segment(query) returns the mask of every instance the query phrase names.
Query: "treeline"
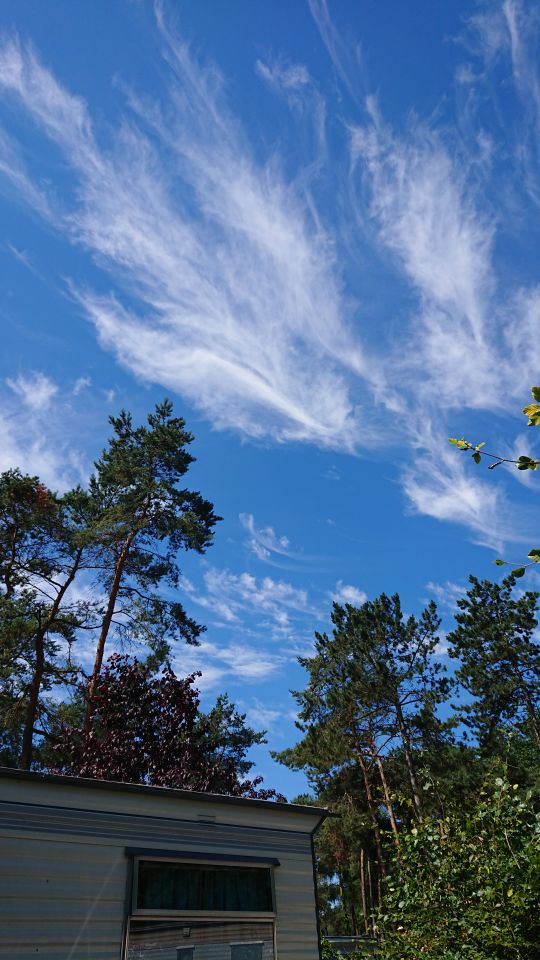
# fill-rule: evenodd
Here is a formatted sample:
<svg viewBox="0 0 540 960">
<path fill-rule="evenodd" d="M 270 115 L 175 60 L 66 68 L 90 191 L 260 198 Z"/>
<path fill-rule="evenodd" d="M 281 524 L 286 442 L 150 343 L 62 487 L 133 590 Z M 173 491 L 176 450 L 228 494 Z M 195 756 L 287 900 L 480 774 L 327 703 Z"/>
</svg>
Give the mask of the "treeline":
<svg viewBox="0 0 540 960">
<path fill-rule="evenodd" d="M 313 793 L 301 801 L 327 805 L 339 816 L 327 820 L 316 843 L 323 933 L 376 935 L 384 960 L 534 960 L 540 936 L 540 651 L 537 637 L 539 593 L 516 586 L 523 567 L 498 583 L 473 578 L 457 605 L 453 630 L 443 638 L 436 604 L 430 603 L 419 617 L 403 615 L 399 595 L 379 597 L 360 606 L 333 604 L 331 634 L 316 633 L 313 656 L 299 660 L 307 673 L 306 689 L 296 692 L 301 738 L 298 745 L 274 755 L 285 765 L 306 772 Z M 194 456 L 188 451 L 193 438 L 166 400 L 138 427 L 126 411 L 109 420 L 113 430 L 88 482 L 60 495 L 15 468 L 0 475 L 0 764 L 79 775 L 259 797 L 278 797 L 250 775 L 249 748 L 264 741 L 224 695 L 206 712 L 201 710 L 195 676 L 176 677 L 170 662 L 180 643 L 198 644 L 203 627 L 190 618 L 178 599 L 182 551 L 204 552 L 211 543 L 217 518 L 212 503 L 183 485 Z M 446 670 L 446 651 L 454 664 Z"/>
<path fill-rule="evenodd" d="M 181 574 L 179 562 L 182 551 L 204 552 L 211 543 L 218 518 L 210 501 L 184 486 L 184 478 L 194 458 L 188 450 L 193 438 L 167 400 L 156 406 L 144 425 L 135 425 L 129 412 L 110 418 L 112 433 L 85 487 L 79 486 L 59 496 L 38 480 L 13 469 L 0 475 L 0 763 L 25 769 L 40 768 L 80 775 L 261 796 L 276 795 L 246 778 L 251 765 L 246 758 L 252 744 L 263 742 L 263 735 L 251 729 L 225 696 L 207 713 L 201 712 L 193 675 L 179 680 L 170 667 L 171 654 L 178 643 L 196 644 L 204 628 L 189 617 L 177 597 Z M 142 651 L 139 658 L 117 655 L 123 649 Z"/>
<path fill-rule="evenodd" d="M 334 603 L 331 635 L 316 633 L 314 655 L 300 660 L 309 675 L 305 689 L 296 693 L 302 738 L 297 745 L 276 755 L 280 761 L 307 774 L 316 803 L 327 804 L 341 816 L 328 820 L 319 835 L 317 852 L 323 933 L 385 936 L 387 957 L 532 957 L 525 944 L 538 943 L 538 911 L 530 906 L 540 893 L 540 851 L 537 803 L 540 798 L 540 648 L 536 636 L 539 593 L 518 589 L 513 574 L 497 583 L 470 577 L 469 588 L 457 602 L 454 629 L 440 641 L 440 620 L 433 602 L 417 617 L 403 615 L 399 596 L 381 596 L 359 607 Z M 441 643 L 455 663 L 450 672 L 443 667 Z M 496 931 L 484 937 L 485 955 L 478 939 L 487 923 Z M 520 907 L 520 919 L 510 913 Z"/>
</svg>

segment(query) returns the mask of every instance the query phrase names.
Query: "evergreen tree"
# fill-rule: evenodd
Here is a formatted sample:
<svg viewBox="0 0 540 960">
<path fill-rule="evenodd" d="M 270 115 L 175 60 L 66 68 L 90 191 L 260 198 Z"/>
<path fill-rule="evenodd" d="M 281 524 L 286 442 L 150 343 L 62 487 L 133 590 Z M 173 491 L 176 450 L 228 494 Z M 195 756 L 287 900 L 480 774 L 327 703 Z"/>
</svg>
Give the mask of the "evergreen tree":
<svg viewBox="0 0 540 960">
<path fill-rule="evenodd" d="M 498 584 L 470 576 L 470 587 L 465 597 L 458 600 L 457 626 L 448 636 L 450 654 L 460 662 L 455 675 L 471 701 L 461 705 L 461 714 L 485 756 L 505 752 L 504 742 L 510 731 L 531 738 L 536 748 L 536 757 L 540 757 L 540 646 L 535 638 L 539 594 L 531 591 L 515 595 L 515 577 L 511 575 Z"/>
<path fill-rule="evenodd" d="M 148 425 L 135 427 L 129 412 L 110 419 L 114 434 L 97 462 L 87 490 L 78 487 L 60 497 L 48 490 L 36 477 L 25 477 L 16 468 L 0 476 L 0 755 L 4 762 L 28 767 L 55 725 L 56 705 L 48 694 L 53 686 L 74 683 L 80 671 L 71 661 L 71 647 L 84 629 L 96 636 L 94 664 L 86 692 L 86 731 L 91 728 L 94 695 L 108 639 L 112 630 L 117 642 L 138 641 L 151 651 L 154 663 L 163 663 L 173 642 L 179 639 L 195 644 L 203 628 L 188 616 L 176 594 L 180 576 L 179 553 L 184 550 L 203 552 L 211 542 L 216 518 L 212 505 L 198 493 L 184 488 L 181 482 L 194 459 L 187 449 L 193 438 L 181 418 L 174 417 L 171 403 L 165 400 L 148 416 Z M 79 597 L 85 592 L 94 598 L 86 602 Z"/>
<path fill-rule="evenodd" d="M 299 660 L 309 673 L 307 689 L 294 693 L 300 708 L 298 724 L 304 738 L 294 747 L 277 754 L 277 758 L 290 767 L 304 770 L 319 800 L 342 810 L 345 796 L 349 810 L 347 822 L 363 823 L 354 841 L 354 831 L 347 830 L 347 868 L 334 862 L 334 876 L 342 877 L 341 890 L 352 890 L 341 903 L 342 911 L 358 929 L 369 920 L 366 915 L 379 902 L 390 848 L 399 846 L 399 822 L 410 817 L 410 809 L 397 795 L 403 787 L 403 771 L 414 817 L 421 819 L 424 805 L 419 774 L 423 761 L 420 750 L 427 737 L 428 717 L 433 727 L 440 725 L 435 708 L 447 694 L 448 684 L 439 663 L 433 658 L 440 621 L 433 603 L 417 618 L 403 616 L 399 597 L 382 595 L 360 607 L 334 604 L 331 617 L 334 625 L 332 636 L 316 633 L 315 655 Z M 357 917 L 347 903 L 353 896 Z M 326 867 L 326 878 L 332 883 L 331 868 Z"/>
<path fill-rule="evenodd" d="M 376 764 L 388 746 L 399 742 L 406 762 L 411 796 L 417 815 L 421 816 L 422 803 L 415 758 L 415 741 L 421 717 L 446 696 L 447 686 L 440 663 L 435 662 L 432 656 L 438 641 L 439 619 L 433 602 L 424 610 L 419 619 L 412 616 L 404 619 L 398 594 L 390 598 L 383 594 L 374 601 L 368 601 L 360 607 L 334 603 L 331 616 L 334 627 L 332 636 L 316 633 L 315 657 L 298 660 L 309 672 L 308 688 L 294 694 L 300 707 L 300 730 L 316 732 L 315 741 L 318 746 L 323 730 L 341 755 L 338 762 L 367 757 Z M 280 755 L 284 762 L 294 761 L 294 753 L 288 752 Z"/>
<path fill-rule="evenodd" d="M 79 489 L 59 499 L 34 477 L 23 476 L 17 469 L 0 475 L 0 697 L 1 747 L 4 761 L 28 768 L 32 761 L 34 737 L 44 735 L 53 706 L 48 707 L 43 694 L 54 686 L 74 682 L 77 672 L 69 661 L 69 651 L 79 631 L 87 625 L 92 616 L 92 604 L 72 598 L 70 588 L 85 565 L 87 551 L 81 535 L 85 528 L 88 497 Z"/>
<path fill-rule="evenodd" d="M 179 552 L 186 549 L 203 553 L 211 543 L 214 524 L 220 519 L 214 514 L 212 504 L 199 494 L 179 485 L 194 459 L 187 449 L 194 437 L 185 428 L 185 420 L 174 416 L 171 402 L 165 399 L 148 417 L 148 426 L 134 426 L 131 415 L 125 411 L 110 419 L 113 435 L 95 466 L 89 489 L 94 509 L 94 518 L 87 536 L 97 555 L 98 580 L 107 597 L 97 640 L 94 665 L 88 688 L 86 726 L 90 727 L 93 699 L 111 626 L 119 635 L 142 640 L 153 649 L 157 662 L 163 662 L 169 651 L 170 642 L 180 639 L 195 644 L 203 628 L 188 616 L 174 594 L 180 579 Z"/>
</svg>

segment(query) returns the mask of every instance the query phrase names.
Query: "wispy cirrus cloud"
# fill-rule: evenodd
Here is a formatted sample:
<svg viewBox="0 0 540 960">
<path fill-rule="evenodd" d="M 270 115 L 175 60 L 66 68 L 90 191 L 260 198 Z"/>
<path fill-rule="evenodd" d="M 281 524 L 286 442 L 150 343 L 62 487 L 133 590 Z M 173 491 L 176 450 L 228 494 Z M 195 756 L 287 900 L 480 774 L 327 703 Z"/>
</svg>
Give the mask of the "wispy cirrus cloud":
<svg viewBox="0 0 540 960">
<path fill-rule="evenodd" d="M 308 0 L 310 10 L 315 23 L 337 73 L 341 81 L 354 101 L 362 103 L 365 95 L 364 74 L 361 49 L 359 43 L 347 41 L 336 26 L 329 11 L 327 0 Z"/>
<path fill-rule="evenodd" d="M 378 240 L 389 252 L 418 297 L 418 312 L 399 346 L 402 372 L 409 373 L 408 387 L 423 400 L 436 398 L 440 405 L 485 407 L 498 402 L 492 373 L 500 359 L 492 325 L 491 300 L 495 286 L 491 258 L 495 225 L 478 211 L 463 163 L 446 148 L 441 137 L 426 127 L 414 125 L 405 138 L 395 136 L 382 122 L 375 104 L 371 103 L 372 124 L 351 129 L 351 155 L 354 168 L 366 187 L 369 215 L 377 226 Z M 482 365 L 476 360 L 481 351 Z"/>
<path fill-rule="evenodd" d="M 270 62 L 265 62 L 259 59 L 256 62 L 256 72 L 269 86 L 279 91 L 283 91 L 287 93 L 300 90 L 305 87 L 310 83 L 310 75 L 307 67 L 303 64 L 292 64 L 277 60 Z"/>
<path fill-rule="evenodd" d="M 291 618 L 298 616 L 319 616 L 318 612 L 310 600 L 306 589 L 298 588 L 287 582 L 268 577 L 258 578 L 247 572 L 237 574 L 225 569 L 211 567 L 204 572 L 204 591 L 197 590 L 193 585 L 188 587 L 191 600 L 211 611 L 217 620 L 226 624 L 243 623 L 245 619 L 255 616 L 255 626 L 265 626 L 270 624 L 276 635 L 289 630 Z"/>
<path fill-rule="evenodd" d="M 468 587 L 464 584 L 460 585 L 452 581 L 447 581 L 440 583 L 429 581 L 426 585 L 429 599 L 435 599 L 438 605 L 443 611 L 453 613 L 456 611 L 457 600 L 465 596 Z"/>
<path fill-rule="evenodd" d="M 21 373 L 15 378 L 7 378 L 6 382 L 9 388 L 18 396 L 20 400 L 26 407 L 35 412 L 46 409 L 50 404 L 55 395 L 58 393 L 58 386 L 51 379 L 41 372 L 33 372 L 27 375 Z"/>
<path fill-rule="evenodd" d="M 254 515 L 241 513 L 239 517 L 242 526 L 248 534 L 247 544 L 250 551 L 260 560 L 268 562 L 275 556 L 283 558 L 289 558 L 298 556 L 291 548 L 289 540 L 285 535 L 277 535 L 272 526 L 262 527 L 256 527 Z"/>
<path fill-rule="evenodd" d="M 285 664 L 287 658 L 282 654 L 265 650 L 257 646 L 239 642 L 220 644 L 205 640 L 197 647 L 183 647 L 181 651 L 173 651 L 172 663 L 178 674 L 182 676 L 195 671 L 201 671 L 202 677 L 196 679 L 196 686 L 204 690 L 212 689 L 219 684 L 222 688 L 227 679 L 255 683 L 275 675 Z"/>
<path fill-rule="evenodd" d="M 111 145 L 101 146 L 85 102 L 62 88 L 29 47 L 7 40 L 0 51 L 0 89 L 63 154 L 77 185 L 71 194 L 65 191 L 48 219 L 73 242 L 86 248 L 115 281 L 115 292 L 103 294 L 77 288 L 72 294 L 95 326 L 101 344 L 116 355 L 119 362 L 147 381 L 157 382 L 188 397 L 219 428 L 232 427 L 251 437 L 270 435 L 279 440 L 296 439 L 349 449 L 373 440 L 374 431 L 365 417 L 363 427 L 358 416 L 359 376 L 369 375 L 363 353 L 346 320 L 332 239 L 310 215 L 309 205 L 271 162 L 261 166 L 254 160 L 238 123 L 227 107 L 222 81 L 214 67 L 201 68 L 159 16 L 161 37 L 169 70 L 168 101 L 162 107 L 130 97 L 131 119 L 107 134 Z M 23 169 L 13 157 L 4 172 L 14 189 L 37 210 L 31 194 L 18 187 Z"/>
<path fill-rule="evenodd" d="M 366 602 L 368 598 L 366 593 L 354 585 L 344 583 L 341 579 L 336 584 L 334 591 L 330 595 L 335 602 L 342 604 L 350 604 L 354 606 L 361 606 Z"/>
<path fill-rule="evenodd" d="M 84 482 L 88 475 L 90 464 L 82 455 L 74 438 L 80 428 L 70 407 L 70 400 L 53 380 L 41 371 L 21 372 L 15 377 L 6 379 L 6 386 L 0 390 L 0 473 L 17 467 L 24 473 L 38 476 L 51 489 L 62 492 L 77 483 Z"/>
<path fill-rule="evenodd" d="M 528 199 L 540 204 L 540 77 L 538 69 L 538 57 L 540 50 L 540 37 L 538 29 L 538 13 L 534 6 L 519 0 L 502 0 L 497 3 L 484 2 L 468 22 L 468 30 L 461 38 L 465 47 L 472 56 L 472 60 L 460 67 L 459 77 L 474 95 L 467 100 L 477 105 L 486 99 L 482 91 L 488 86 L 490 93 L 489 102 L 497 118 L 497 133 L 506 141 L 503 149 L 511 155 L 513 168 L 516 174 L 514 188 L 518 194 L 524 190 Z M 501 109 L 502 102 L 509 96 L 514 98 L 514 107 L 509 110 Z"/>
<path fill-rule="evenodd" d="M 540 292 L 500 276 L 497 266 L 498 243 L 507 226 L 500 210 L 485 197 L 496 182 L 497 152 L 494 133 L 478 120 L 472 89 L 489 90 L 490 71 L 503 64 L 516 96 L 530 105 L 528 136 L 522 124 L 511 130 L 504 148 L 518 161 L 525 156 L 531 178 L 538 83 L 533 40 L 533 18 L 518 0 L 486 5 L 468 24 L 469 43 L 457 86 L 469 90 L 466 121 L 460 114 L 454 127 L 441 123 L 436 110 L 424 121 L 411 114 L 398 129 L 389 124 L 368 89 L 358 44 L 340 35 L 325 0 L 310 0 L 311 11 L 341 82 L 352 96 L 354 118 L 338 119 L 348 132 L 349 153 L 334 169 L 351 168 L 347 183 L 339 182 L 337 222 L 329 223 L 309 176 L 287 179 L 279 163 L 279 149 L 265 163 L 228 103 L 224 80 L 213 65 L 201 65 L 168 26 L 162 5 L 157 4 L 159 28 L 168 84 L 159 103 L 127 93 L 124 114 L 113 128 L 95 121 L 86 103 L 63 87 L 28 46 L 8 39 L 0 49 L 0 87 L 3 93 L 0 170 L 11 191 L 71 242 L 87 251 L 104 272 L 98 289 L 72 287 L 73 298 L 93 324 L 102 345 L 135 375 L 185 395 L 217 428 L 232 428 L 249 437 L 304 442 L 351 451 L 379 442 L 388 413 L 402 470 L 402 484 L 410 507 L 425 515 L 466 525 L 482 542 L 496 542 L 516 532 L 515 517 L 499 487 L 466 469 L 456 453 L 446 448 L 448 411 L 509 412 L 540 366 Z M 381 326 L 380 340 L 366 353 L 363 309 L 346 297 L 340 266 L 340 238 L 357 233 L 385 274 L 402 285 L 403 299 Z M 58 150 L 74 187 L 58 191 L 20 148 L 20 127 L 10 105 Z M 258 75 L 274 89 L 304 97 L 317 85 L 304 66 L 276 56 L 258 62 Z M 257 531 L 253 520 L 252 549 L 267 560 L 289 549 L 271 527 Z"/>
</svg>

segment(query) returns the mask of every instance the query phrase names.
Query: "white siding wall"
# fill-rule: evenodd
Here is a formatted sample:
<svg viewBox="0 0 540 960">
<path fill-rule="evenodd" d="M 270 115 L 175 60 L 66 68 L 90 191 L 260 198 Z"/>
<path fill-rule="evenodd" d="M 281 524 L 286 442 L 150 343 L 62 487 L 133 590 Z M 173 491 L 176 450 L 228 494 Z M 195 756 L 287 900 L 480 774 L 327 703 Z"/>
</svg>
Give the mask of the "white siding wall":
<svg viewBox="0 0 540 960">
<path fill-rule="evenodd" d="M 275 869 L 277 960 L 318 960 L 318 946 L 309 830 L 317 823 L 316 817 L 275 809 L 186 801 L 165 796 L 128 794 L 31 781 L 11 781 L 0 776 L 0 958 L 16 960 L 120 960 L 127 875 L 126 846 L 225 854 L 235 856 L 278 857 L 281 865 Z M 197 816 L 216 816 L 215 824 L 198 822 Z"/>
</svg>

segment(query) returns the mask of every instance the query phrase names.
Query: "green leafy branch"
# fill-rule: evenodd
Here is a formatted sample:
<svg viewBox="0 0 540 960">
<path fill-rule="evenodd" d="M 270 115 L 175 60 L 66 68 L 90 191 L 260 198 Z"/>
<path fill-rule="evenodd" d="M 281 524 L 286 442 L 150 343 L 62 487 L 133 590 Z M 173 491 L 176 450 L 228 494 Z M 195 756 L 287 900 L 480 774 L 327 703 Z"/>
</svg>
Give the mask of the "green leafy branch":
<svg viewBox="0 0 540 960">
<path fill-rule="evenodd" d="M 497 454 L 490 453 L 484 450 L 485 442 L 474 444 L 462 437 L 461 439 L 450 437 L 449 442 L 464 452 L 472 452 L 472 458 L 476 464 L 480 463 L 483 456 L 493 461 L 487 469 L 492 470 L 504 463 L 513 464 L 520 471 L 530 470 L 536 471 L 540 465 L 540 460 L 523 454 L 516 459 L 503 457 Z M 540 386 L 532 386 L 531 393 L 534 401 L 523 408 L 522 412 L 528 419 L 528 426 L 540 426 Z M 527 554 L 530 562 L 513 568 L 511 573 L 517 577 L 522 577 L 528 567 L 540 562 L 540 549 L 533 549 Z M 513 565 L 508 561 L 498 559 L 494 562 L 499 566 L 506 565 Z"/>
</svg>

